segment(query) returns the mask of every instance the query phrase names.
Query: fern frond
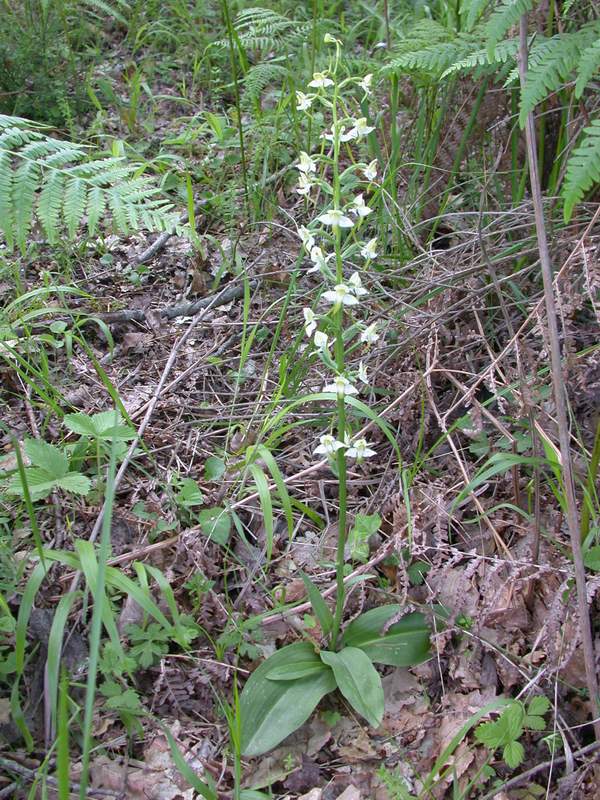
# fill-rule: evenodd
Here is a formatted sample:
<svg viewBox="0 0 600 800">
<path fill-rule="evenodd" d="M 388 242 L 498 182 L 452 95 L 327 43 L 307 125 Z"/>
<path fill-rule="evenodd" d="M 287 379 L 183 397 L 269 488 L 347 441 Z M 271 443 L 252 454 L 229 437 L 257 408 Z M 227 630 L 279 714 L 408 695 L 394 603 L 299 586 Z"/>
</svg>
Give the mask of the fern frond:
<svg viewBox="0 0 600 800">
<path fill-rule="evenodd" d="M 564 208 L 564 216 L 566 223 L 570 220 L 575 206 L 583 197 L 588 190 L 596 183 L 600 182 L 600 118 L 592 120 L 592 125 L 583 130 L 583 138 L 581 142 L 572 154 L 567 164 L 565 183 L 563 188 Z"/>
<path fill-rule="evenodd" d="M 451 41 L 429 44 L 421 49 L 403 54 L 391 60 L 384 68 L 384 73 L 397 72 L 418 72 L 425 73 L 433 77 L 439 77 L 452 65 L 465 57 L 473 47 L 473 38 L 468 34 L 460 34 Z"/>
<path fill-rule="evenodd" d="M 451 74 L 475 69 L 479 67 L 486 67 L 495 68 L 501 64 L 514 62 L 516 58 L 519 44 L 517 39 L 509 39 L 497 44 L 491 56 L 487 49 L 481 49 L 472 53 L 465 58 L 452 64 L 440 77 L 442 79 Z"/>
<path fill-rule="evenodd" d="M 577 72 L 577 78 L 575 88 L 575 95 L 578 100 L 581 97 L 587 85 L 593 76 L 600 68 L 600 37 L 594 43 L 582 52 Z"/>
<path fill-rule="evenodd" d="M 247 50 L 255 50 L 259 51 L 270 50 L 280 50 L 284 47 L 304 39 L 308 33 L 310 27 L 309 23 L 291 19 L 270 9 L 256 7 L 246 9 L 238 13 L 234 19 L 233 26 L 240 44 Z M 228 41 L 224 39 L 213 43 L 213 46 L 224 48 L 228 47 Z"/>
<path fill-rule="evenodd" d="M 521 95 L 520 110 L 520 123 L 523 128 L 528 113 L 550 94 L 560 89 L 580 62 L 582 50 L 597 39 L 600 32 L 600 24 L 595 22 L 582 27 L 578 32 L 557 34 L 550 39 L 533 48 L 529 56 L 526 82 Z"/>
<path fill-rule="evenodd" d="M 280 64 L 273 61 L 269 61 L 252 66 L 248 71 L 244 77 L 244 92 L 243 99 L 244 105 L 252 104 L 259 100 L 263 92 L 267 87 L 280 86 L 288 75 L 288 68 Z"/>
<path fill-rule="evenodd" d="M 59 238 L 61 229 L 65 228 L 71 239 L 86 217 L 89 233 L 93 234 L 109 208 L 115 227 L 124 233 L 146 227 L 152 230 L 165 231 L 184 230 L 170 202 L 159 196 L 159 189 L 150 178 L 139 174 L 139 167 L 119 158 L 90 158 L 88 148 L 78 144 L 49 137 L 35 123 L 19 118 L 0 115 L 0 232 L 10 249 L 17 243 L 23 250 L 34 219 L 38 219 L 49 241 L 54 244 Z"/>
<path fill-rule="evenodd" d="M 519 22 L 521 16 L 531 10 L 534 4 L 533 0 L 502 0 L 501 6 L 492 13 L 485 26 L 485 34 L 487 41 L 488 53 L 492 54 L 497 43 L 501 41 L 509 30 Z"/>
<path fill-rule="evenodd" d="M 489 4 L 490 0 L 471 0 L 465 8 L 461 3 L 460 12 L 461 18 L 464 18 L 464 29 L 471 32 Z"/>
</svg>

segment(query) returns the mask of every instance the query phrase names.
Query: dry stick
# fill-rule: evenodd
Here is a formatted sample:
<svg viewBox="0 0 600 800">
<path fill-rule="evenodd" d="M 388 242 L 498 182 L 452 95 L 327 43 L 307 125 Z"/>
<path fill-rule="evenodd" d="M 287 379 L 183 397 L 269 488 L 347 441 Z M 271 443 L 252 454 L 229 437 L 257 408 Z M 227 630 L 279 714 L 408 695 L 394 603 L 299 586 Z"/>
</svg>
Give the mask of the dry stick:
<svg viewBox="0 0 600 800">
<path fill-rule="evenodd" d="M 38 776 L 38 771 L 26 767 L 11 759 L 0 757 L 0 766 L 8 771 L 23 777 L 29 782 L 37 781 Z M 98 797 L 117 798 L 121 795 L 115 791 L 100 789 L 92 789 L 87 790 L 86 794 L 90 797 Z M 57 787 L 58 783 L 57 779 L 52 776 L 46 776 L 45 780 L 50 786 Z M 70 790 L 77 793 L 80 789 L 80 784 L 74 782 L 70 784 Z"/>
<path fill-rule="evenodd" d="M 152 398 L 143 419 L 122 463 L 115 477 L 114 485 L 115 494 L 123 478 L 138 444 L 145 432 L 167 379 L 174 364 L 178 353 L 196 327 L 210 309 L 226 302 L 223 298 L 231 296 L 231 287 L 228 286 L 219 293 L 213 296 L 210 302 L 193 318 L 184 334 L 175 344 L 172 349 Z M 107 503 L 104 503 L 89 537 L 89 542 L 94 542 L 100 532 Z M 70 586 L 69 592 L 76 591 L 82 572 L 77 572 Z"/>
<path fill-rule="evenodd" d="M 574 565 L 587 686 L 592 704 L 592 713 L 595 719 L 594 728 L 596 739 L 600 742 L 600 703 L 598 679 L 595 668 L 595 655 L 587 599 L 585 570 L 584 566 L 570 446 L 570 435 L 567 411 L 567 396 L 562 367 L 551 261 L 548 247 L 537 158 L 536 132 L 533 114 L 530 110 L 527 116 L 525 128 L 531 190 L 534 209 L 536 232 L 541 264 L 551 358 L 551 370 L 558 428 L 567 511 L 567 519 Z M 519 68 L 521 91 L 525 89 L 528 59 L 528 44 L 527 40 L 528 24 L 527 13 L 520 17 L 519 42 Z"/>
</svg>

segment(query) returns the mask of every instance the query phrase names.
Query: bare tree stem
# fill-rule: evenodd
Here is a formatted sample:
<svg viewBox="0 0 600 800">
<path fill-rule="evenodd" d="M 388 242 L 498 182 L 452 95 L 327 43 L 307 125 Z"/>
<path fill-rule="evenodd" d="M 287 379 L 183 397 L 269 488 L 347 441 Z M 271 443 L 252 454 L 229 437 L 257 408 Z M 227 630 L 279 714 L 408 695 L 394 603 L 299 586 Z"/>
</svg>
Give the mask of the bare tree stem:
<svg viewBox="0 0 600 800">
<path fill-rule="evenodd" d="M 585 573 L 570 446 L 569 424 L 567 410 L 567 393 L 563 374 L 553 282 L 553 274 L 547 238 L 537 157 L 536 134 L 533 112 L 528 112 L 525 129 L 531 191 L 534 208 L 536 232 L 542 273 L 550 349 L 552 378 L 557 420 L 564 490 L 567 509 L 567 520 L 574 565 L 581 633 L 587 686 L 592 704 L 592 713 L 595 719 L 594 728 L 596 739 L 600 742 L 600 701 L 591 626 L 588 608 Z M 527 39 L 528 23 L 526 14 L 520 18 L 519 70 L 522 92 L 526 81 L 528 58 L 528 44 Z"/>
</svg>

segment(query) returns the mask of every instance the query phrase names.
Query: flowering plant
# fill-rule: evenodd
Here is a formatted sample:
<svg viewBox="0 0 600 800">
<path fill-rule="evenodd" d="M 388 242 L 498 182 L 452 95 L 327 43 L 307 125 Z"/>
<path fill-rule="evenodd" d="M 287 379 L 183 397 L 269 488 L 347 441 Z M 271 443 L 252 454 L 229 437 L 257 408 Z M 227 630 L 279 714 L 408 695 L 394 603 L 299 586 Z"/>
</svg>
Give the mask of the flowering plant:
<svg viewBox="0 0 600 800">
<path fill-rule="evenodd" d="M 371 94 L 372 76 L 337 79 L 342 43 L 328 34 L 324 40 L 336 47 L 327 70 L 315 73 L 308 84 L 308 91 L 296 93 L 297 109 L 311 116 L 318 105 L 329 124 L 320 136 L 320 153 L 301 152 L 295 165 L 299 177 L 295 191 L 303 197 L 309 209 L 319 196 L 327 198 L 327 207 L 315 211 L 312 222 L 298 229 L 299 241 L 313 265 L 308 271 L 319 271 L 327 284 L 320 296 L 320 312 L 304 307 L 304 331 L 329 374 L 320 393 L 312 397 L 335 403 L 335 431 L 322 434 L 312 452 L 326 458 L 337 476 L 339 502 L 335 608 L 332 612 L 318 588 L 305 574 L 301 576 L 328 647 L 320 650 L 308 641 L 290 645 L 272 654 L 249 678 L 240 697 L 242 753 L 255 756 L 271 748 L 306 721 L 322 697 L 337 687 L 353 708 L 371 724 L 378 727 L 384 712 L 382 683 L 372 662 L 404 666 L 421 661 L 428 655 L 429 633 L 421 614 L 410 614 L 395 622 L 401 614 L 399 605 L 384 606 L 357 617 L 340 636 L 345 597 L 344 567 L 347 532 L 347 461 L 359 463 L 378 454 L 362 433 L 353 434 L 347 415 L 347 404 L 377 422 L 393 442 L 393 435 L 384 423 L 357 397 L 368 383 L 367 368 L 362 360 L 357 371 L 347 368 L 346 347 L 354 339 L 356 348 L 370 348 L 379 338 L 376 321 L 366 324 L 360 319 L 368 293 L 359 270 L 347 266 L 358 254 L 365 272 L 379 253 L 377 236 L 362 242 L 360 235 L 373 211 L 364 195 L 377 179 L 377 161 L 365 163 L 355 159 L 352 151 L 375 130 L 365 116 L 352 116 L 351 107 L 360 107 L 355 95 L 358 89 L 362 101 Z M 341 171 L 342 149 L 350 155 L 351 165 Z M 357 193 L 357 183 L 365 187 Z"/>
</svg>

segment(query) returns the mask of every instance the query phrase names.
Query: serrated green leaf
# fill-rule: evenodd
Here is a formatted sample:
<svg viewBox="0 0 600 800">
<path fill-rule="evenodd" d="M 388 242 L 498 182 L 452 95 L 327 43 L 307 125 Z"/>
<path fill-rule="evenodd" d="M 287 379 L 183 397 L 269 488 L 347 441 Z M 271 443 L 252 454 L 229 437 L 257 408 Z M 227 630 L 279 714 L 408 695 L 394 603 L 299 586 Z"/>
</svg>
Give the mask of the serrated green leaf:
<svg viewBox="0 0 600 800">
<path fill-rule="evenodd" d="M 37 467 L 30 467 L 25 470 L 25 477 L 31 498 L 34 501 L 43 499 L 49 495 L 55 488 L 55 479 L 44 469 Z M 7 493 L 22 496 L 24 493 L 24 488 L 19 474 L 15 474 L 11 479 L 7 487 Z"/>
<path fill-rule="evenodd" d="M 524 721 L 524 727 L 531 730 L 542 731 L 546 730 L 546 722 L 544 718 L 540 716 L 534 715 L 526 715 Z"/>
<path fill-rule="evenodd" d="M 547 713 L 550 708 L 550 700 L 545 696 L 539 695 L 532 698 L 529 702 L 527 709 L 527 714 L 530 715 L 542 716 Z"/>
<path fill-rule="evenodd" d="M 416 612 L 408 614 L 392 625 L 383 633 L 387 623 L 403 609 L 399 604 L 391 604 L 370 610 L 349 624 L 344 633 L 341 641 L 345 647 L 357 647 L 364 651 L 373 662 L 396 666 L 409 666 L 420 663 L 430 656 L 430 630 L 423 614 Z"/>
<path fill-rule="evenodd" d="M 514 769 L 520 765 L 524 759 L 524 749 L 520 742 L 516 741 L 512 741 L 505 745 L 503 752 L 503 758 L 508 767 Z"/>
<path fill-rule="evenodd" d="M 328 670 L 303 678 L 290 681 L 276 681 L 267 679 L 271 670 L 300 662 L 321 662 L 310 643 L 300 642 L 283 648 L 275 653 L 255 670 L 247 681 L 241 694 L 239 706 L 241 721 L 241 752 L 249 757 L 259 755 L 273 748 L 307 720 L 323 696 L 336 688 L 336 682 L 332 671 Z"/>
<path fill-rule="evenodd" d="M 71 493 L 82 495 L 88 494 L 91 488 L 91 482 L 87 476 L 75 472 L 71 472 L 55 481 L 56 487 Z"/>
<path fill-rule="evenodd" d="M 333 616 L 318 588 L 305 573 L 301 573 L 301 577 L 303 581 L 307 591 L 311 605 L 319 622 L 324 635 L 327 635 L 332 630 L 334 621 Z"/>
<path fill-rule="evenodd" d="M 24 443 L 24 450 L 33 465 L 42 468 L 54 478 L 59 478 L 66 474 L 68 470 L 68 462 L 64 453 L 56 447 L 42 440 L 28 439 Z"/>
<path fill-rule="evenodd" d="M 339 689 L 350 705 L 374 727 L 378 727 L 383 717 L 384 709 L 384 694 L 381 679 L 370 659 L 363 650 L 353 647 L 345 647 L 339 653 L 321 651 L 320 656 L 322 661 L 332 669 Z"/>
</svg>

